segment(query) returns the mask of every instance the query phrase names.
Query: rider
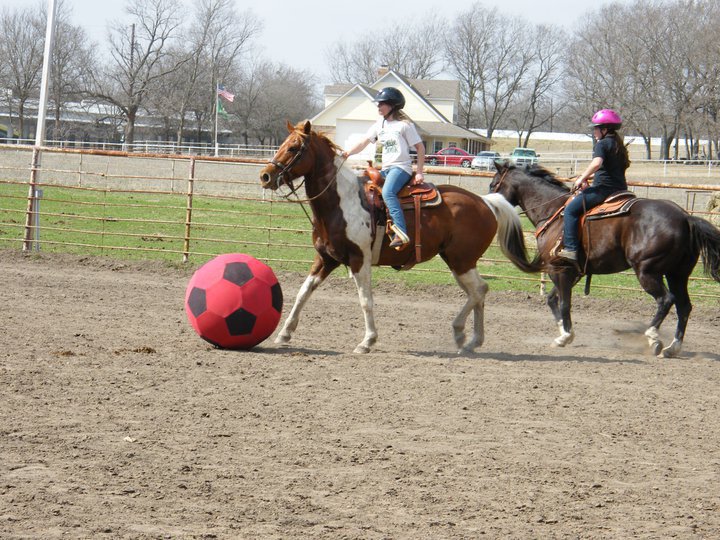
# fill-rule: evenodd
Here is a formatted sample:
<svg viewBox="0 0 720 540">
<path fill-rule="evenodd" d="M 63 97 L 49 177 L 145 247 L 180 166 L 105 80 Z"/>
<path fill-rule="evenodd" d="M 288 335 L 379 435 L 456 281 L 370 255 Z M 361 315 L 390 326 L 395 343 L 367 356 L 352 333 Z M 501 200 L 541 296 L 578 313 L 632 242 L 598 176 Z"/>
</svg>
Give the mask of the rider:
<svg viewBox="0 0 720 540">
<path fill-rule="evenodd" d="M 593 151 L 593 158 L 587 169 L 576 179 L 572 192 L 579 192 L 566 206 L 564 212 L 564 247 L 558 253 L 559 258 L 577 262 L 577 252 L 579 247 L 578 234 L 580 215 L 601 203 L 608 197 L 617 192 L 627 190 L 625 172 L 630 164 L 628 153 L 622 135 L 619 131 L 622 125 L 621 117 L 614 111 L 609 109 L 601 109 L 593 115 L 590 126 L 593 130 L 593 136 L 596 141 Z M 588 178 L 594 174 L 593 186 L 588 187 Z"/>
<path fill-rule="evenodd" d="M 424 179 L 423 171 L 425 155 L 425 148 L 415 126 L 401 110 L 405 104 L 405 98 L 399 90 L 393 87 L 386 87 L 377 93 L 373 101 L 377 103 L 378 113 L 382 116 L 368 131 L 365 138 L 353 147 L 342 154 L 344 158 L 359 152 L 369 144 L 378 141 L 382 144 L 382 167 L 381 174 L 385 180 L 382 191 L 382 195 L 391 218 L 391 228 L 394 233 L 389 246 L 399 250 L 410 242 L 402 209 L 397 194 L 410 180 L 412 175 L 412 159 L 409 148 L 414 147 L 417 152 L 417 169 L 414 184 L 422 183 Z"/>
</svg>

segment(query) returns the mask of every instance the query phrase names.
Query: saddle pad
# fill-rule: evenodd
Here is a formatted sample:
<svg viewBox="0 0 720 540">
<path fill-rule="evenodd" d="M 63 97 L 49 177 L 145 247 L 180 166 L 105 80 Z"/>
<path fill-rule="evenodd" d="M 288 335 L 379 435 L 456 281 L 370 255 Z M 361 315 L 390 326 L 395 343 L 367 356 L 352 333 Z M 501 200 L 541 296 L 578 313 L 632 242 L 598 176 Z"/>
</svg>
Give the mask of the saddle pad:
<svg viewBox="0 0 720 540">
<path fill-rule="evenodd" d="M 414 208 L 414 201 L 416 197 L 420 196 L 420 207 L 432 207 L 440 205 L 442 202 L 442 197 L 439 191 L 435 190 L 434 185 L 432 191 L 418 195 L 416 194 L 400 198 L 401 207 L 405 210 Z"/>
<path fill-rule="evenodd" d="M 621 194 L 616 194 L 609 198 L 603 203 L 591 209 L 584 217 L 585 220 L 593 220 L 622 215 L 628 212 L 633 205 L 639 200 L 632 192 L 624 192 Z"/>
</svg>

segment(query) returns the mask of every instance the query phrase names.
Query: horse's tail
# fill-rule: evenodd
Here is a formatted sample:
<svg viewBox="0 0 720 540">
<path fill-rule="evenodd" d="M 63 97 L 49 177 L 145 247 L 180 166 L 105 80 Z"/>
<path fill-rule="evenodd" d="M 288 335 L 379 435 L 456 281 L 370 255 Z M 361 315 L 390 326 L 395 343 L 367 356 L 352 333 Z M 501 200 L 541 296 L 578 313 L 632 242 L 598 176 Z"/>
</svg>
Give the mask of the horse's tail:
<svg viewBox="0 0 720 540">
<path fill-rule="evenodd" d="M 502 251 L 509 260 L 524 272 L 539 272 L 544 268 L 538 255 L 531 261 L 528 256 L 521 221 L 513 206 L 501 194 L 489 194 L 481 197 L 490 208 L 494 214 L 498 223 L 497 238 Z"/>
<path fill-rule="evenodd" d="M 720 230 L 706 220 L 695 216 L 690 216 L 688 220 L 690 227 L 691 238 L 695 251 L 702 255 L 704 271 L 716 281 L 720 283 Z"/>
</svg>

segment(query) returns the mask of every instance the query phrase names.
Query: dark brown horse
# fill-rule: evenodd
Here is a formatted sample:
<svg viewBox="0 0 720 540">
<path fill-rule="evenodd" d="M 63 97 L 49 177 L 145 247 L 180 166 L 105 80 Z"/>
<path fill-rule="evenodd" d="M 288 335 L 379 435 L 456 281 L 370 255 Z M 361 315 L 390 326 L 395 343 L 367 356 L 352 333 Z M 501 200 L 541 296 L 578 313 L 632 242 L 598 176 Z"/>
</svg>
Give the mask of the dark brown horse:
<svg viewBox="0 0 720 540">
<path fill-rule="evenodd" d="M 560 336 L 553 341 L 560 347 L 571 343 L 574 337 L 571 318 L 571 290 L 583 274 L 610 274 L 632 268 L 644 290 L 654 298 L 657 304 L 657 310 L 645 335 L 654 354 L 666 357 L 677 356 L 680 352 L 688 320 L 692 307 L 688 292 L 688 279 L 702 253 L 705 272 L 720 283 L 720 231 L 707 221 L 690 215 L 673 202 L 649 199 L 638 199 L 626 215 L 589 221 L 582 228 L 581 234 L 583 251 L 577 267 L 559 262 L 552 253 L 562 232 L 562 219 L 555 220 L 537 238 L 538 250 L 554 285 L 546 300 L 560 328 Z M 511 204 L 520 206 L 535 227 L 542 227 L 570 197 L 570 190 L 545 169 L 537 166 L 519 168 L 499 160 L 496 164 L 497 171 L 490 185 L 491 192 L 503 194 Z M 657 331 L 674 303 L 678 319 L 674 339 L 670 345 L 664 348 Z"/>
<path fill-rule="evenodd" d="M 284 184 L 295 190 L 294 180 L 302 176 L 308 203 L 312 211 L 313 241 L 317 253 L 309 275 L 300 289 L 293 307 L 277 338 L 276 343 L 287 343 L 297 326 L 300 312 L 314 290 L 340 265 L 347 265 L 356 283 L 365 320 L 365 335 L 354 351 L 360 353 L 368 352 L 377 339 L 371 285 L 371 265 L 378 265 L 408 268 L 415 263 L 415 251 L 411 248 L 399 252 L 389 247 L 385 234 L 373 234 L 375 228 L 360 178 L 349 167 L 345 166 L 338 147 L 325 136 L 312 130 L 309 121 L 294 126 L 288 124 L 289 135 L 269 164 L 260 173 L 262 187 L 276 190 Z M 488 286 L 475 269 L 477 262 L 497 234 L 502 251 L 519 267 L 531 271 L 537 271 L 527 259 L 520 219 L 513 207 L 500 195 L 478 196 L 456 186 L 444 185 L 438 188 L 444 201 L 438 206 L 423 208 L 420 214 L 422 247 L 421 263 L 439 254 L 451 270 L 458 283 L 467 295 L 467 301 L 453 322 L 454 339 L 460 351 L 471 351 L 482 344 L 484 337 L 484 302 Z M 465 340 L 465 324 L 470 311 L 474 312 L 474 332 L 470 340 Z M 409 235 L 414 241 L 415 221 L 413 212 L 406 212 Z"/>
</svg>

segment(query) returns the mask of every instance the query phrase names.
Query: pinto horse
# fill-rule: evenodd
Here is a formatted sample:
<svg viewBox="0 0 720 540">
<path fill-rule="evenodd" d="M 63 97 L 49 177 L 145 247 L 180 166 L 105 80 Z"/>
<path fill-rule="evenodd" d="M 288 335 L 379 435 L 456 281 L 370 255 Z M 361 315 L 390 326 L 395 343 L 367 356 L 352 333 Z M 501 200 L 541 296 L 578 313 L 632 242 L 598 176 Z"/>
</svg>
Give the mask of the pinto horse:
<svg viewBox="0 0 720 540">
<path fill-rule="evenodd" d="M 544 263 L 554 286 L 548 295 L 547 302 L 558 324 L 560 335 L 553 342 L 558 346 L 564 346 L 572 342 L 574 335 L 571 318 L 571 295 L 573 286 L 586 274 L 610 274 L 632 268 L 644 290 L 654 298 L 657 304 L 656 312 L 645 334 L 653 354 L 663 357 L 674 357 L 680 353 L 688 320 L 692 307 L 688 292 L 689 277 L 702 253 L 705 273 L 720 283 L 720 231 L 706 220 L 690 215 L 673 202 L 663 200 L 637 199 L 626 214 L 584 222 L 581 233 L 582 248 L 577 266 L 561 262 L 552 254 L 562 233 L 562 219 L 550 220 L 571 196 L 569 188 L 540 166 L 518 168 L 506 162 L 495 161 L 496 173 L 490 185 L 490 191 L 502 194 L 511 204 L 520 206 L 539 231 L 549 222 L 537 239 L 538 255 Z M 657 331 L 674 303 L 677 314 L 677 326 L 672 343 L 664 348 Z"/>
<path fill-rule="evenodd" d="M 298 292 L 295 302 L 275 342 L 282 344 L 288 343 L 298 324 L 300 312 L 315 289 L 340 265 L 347 265 L 355 281 L 365 321 L 365 336 L 355 349 L 355 353 L 368 353 L 378 337 L 374 318 L 371 282 L 371 264 L 409 269 L 416 261 L 413 248 L 400 251 L 390 248 L 388 238 L 383 234 L 374 235 L 375 224 L 364 192 L 362 179 L 343 163 L 340 148 L 324 135 L 312 130 L 310 121 L 293 126 L 288 122 L 289 134 L 273 158 L 260 174 L 262 188 L 276 190 L 285 184 L 294 192 L 293 180 L 304 177 L 304 188 L 312 214 L 312 234 L 316 255 L 309 274 Z M 539 271 L 528 261 L 520 220 L 514 208 L 500 195 L 478 196 L 458 187 L 445 185 L 438 187 L 444 201 L 438 206 L 421 208 L 420 214 L 422 247 L 421 263 L 440 254 L 468 299 L 452 323 L 455 341 L 460 352 L 471 352 L 484 342 L 484 300 L 489 287 L 476 271 L 476 264 L 497 233 L 501 249 L 518 267 L 531 271 Z M 465 324 L 470 312 L 474 312 L 474 328 L 472 337 L 466 341 Z M 407 212 L 406 217 L 410 238 L 414 241 L 415 221 L 413 212 Z M 378 260 L 373 264 L 373 240 L 381 243 Z"/>
</svg>

